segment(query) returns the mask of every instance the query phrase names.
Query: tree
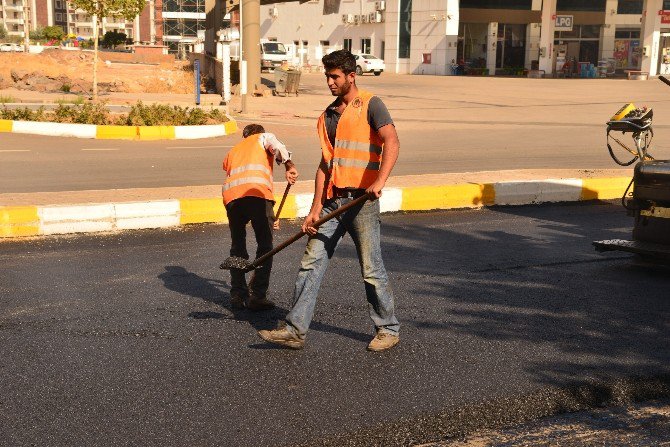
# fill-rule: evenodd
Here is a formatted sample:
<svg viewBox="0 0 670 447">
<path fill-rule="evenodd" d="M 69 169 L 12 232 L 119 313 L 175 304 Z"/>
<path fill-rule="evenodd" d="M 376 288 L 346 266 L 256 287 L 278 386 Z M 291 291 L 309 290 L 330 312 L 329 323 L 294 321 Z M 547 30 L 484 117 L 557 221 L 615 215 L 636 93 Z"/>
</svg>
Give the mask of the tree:
<svg viewBox="0 0 670 447">
<path fill-rule="evenodd" d="M 64 38 L 65 34 L 63 28 L 60 26 L 46 26 L 43 31 L 44 37 L 49 40 L 53 40 L 60 41 Z"/>
<path fill-rule="evenodd" d="M 127 34 L 116 31 L 109 31 L 105 33 L 103 39 L 103 43 L 105 46 L 113 48 L 117 46 L 126 42 Z"/>
<path fill-rule="evenodd" d="M 145 5 L 146 0 L 73 0 L 75 7 L 83 10 L 92 17 L 94 36 L 93 34 L 94 46 L 93 81 L 93 100 L 97 101 L 97 73 L 98 51 L 98 31 L 101 19 L 104 17 L 123 18 L 130 21 L 140 14 Z"/>
<path fill-rule="evenodd" d="M 5 24 L 0 24 L 0 39 L 4 39 L 6 38 L 8 34 L 7 30 L 4 25 Z"/>
<path fill-rule="evenodd" d="M 29 36 L 30 40 L 38 41 L 43 40 L 44 40 L 44 29 L 41 27 L 36 28 L 36 29 L 29 32 Z"/>
</svg>

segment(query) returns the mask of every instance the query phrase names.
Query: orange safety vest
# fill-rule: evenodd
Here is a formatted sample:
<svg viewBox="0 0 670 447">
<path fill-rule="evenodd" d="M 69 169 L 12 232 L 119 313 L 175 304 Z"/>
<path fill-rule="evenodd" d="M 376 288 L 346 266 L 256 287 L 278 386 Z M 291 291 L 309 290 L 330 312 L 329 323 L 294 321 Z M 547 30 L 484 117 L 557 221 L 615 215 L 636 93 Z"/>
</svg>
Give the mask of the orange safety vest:
<svg viewBox="0 0 670 447">
<path fill-rule="evenodd" d="M 317 126 L 322 148 L 323 157 L 329 168 L 330 180 L 326 193 L 326 198 L 332 198 L 332 187 L 366 189 L 377 179 L 382 159 L 383 142 L 379 135 L 368 123 L 368 109 L 369 101 L 374 95 L 368 91 L 359 90 L 358 96 L 347 105 L 339 120 L 336 132 L 335 145 L 333 146 L 329 140 L 325 122 L 325 111 L 319 118 Z"/>
<path fill-rule="evenodd" d="M 261 134 L 255 134 L 246 138 L 231 149 L 223 163 L 223 169 L 227 172 L 227 177 L 222 189 L 223 201 L 225 205 L 239 198 L 250 196 L 263 198 L 274 202 L 273 187 L 273 155 L 266 151 L 259 141 Z"/>
</svg>

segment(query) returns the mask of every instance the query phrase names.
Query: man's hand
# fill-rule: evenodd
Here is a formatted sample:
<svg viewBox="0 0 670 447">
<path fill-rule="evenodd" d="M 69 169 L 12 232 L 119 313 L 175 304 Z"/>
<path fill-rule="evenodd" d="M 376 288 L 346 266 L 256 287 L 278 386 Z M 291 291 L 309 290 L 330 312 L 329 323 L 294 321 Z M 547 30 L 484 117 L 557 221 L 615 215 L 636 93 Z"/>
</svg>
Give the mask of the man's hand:
<svg viewBox="0 0 670 447">
<path fill-rule="evenodd" d="M 273 226 L 273 230 L 279 230 L 280 228 L 280 223 L 279 219 L 278 219 L 274 221 Z"/>
<path fill-rule="evenodd" d="M 366 193 L 370 194 L 370 195 L 375 197 L 376 199 L 380 198 L 382 194 L 382 190 L 385 186 L 385 182 L 378 180 L 376 180 L 371 186 L 366 189 Z"/>
<path fill-rule="evenodd" d="M 319 230 L 311 225 L 319 219 L 320 212 L 311 212 L 305 219 L 302 225 L 302 231 L 309 235 L 316 235 Z"/>
<path fill-rule="evenodd" d="M 292 185 L 295 184 L 296 181 L 299 175 L 299 174 L 293 163 L 289 161 L 288 160 L 285 164 L 286 172 L 286 174 L 285 172 L 287 182 Z"/>
</svg>

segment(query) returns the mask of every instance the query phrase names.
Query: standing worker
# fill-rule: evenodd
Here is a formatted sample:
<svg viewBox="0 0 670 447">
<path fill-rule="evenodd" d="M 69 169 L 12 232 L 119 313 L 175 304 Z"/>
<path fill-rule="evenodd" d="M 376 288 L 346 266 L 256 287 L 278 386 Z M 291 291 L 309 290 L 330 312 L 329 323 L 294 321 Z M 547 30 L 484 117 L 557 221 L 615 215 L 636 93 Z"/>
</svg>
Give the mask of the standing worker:
<svg viewBox="0 0 670 447">
<path fill-rule="evenodd" d="M 254 231 L 257 243 L 256 258 L 272 250 L 272 228 L 274 223 L 273 158 L 279 164 L 284 164 L 286 171 L 286 179 L 291 184 L 295 183 L 298 173 L 291 159 L 291 154 L 281 142 L 271 133 L 265 133 L 263 126 L 256 124 L 249 124 L 243 130 L 243 140 L 231 149 L 223 163 L 223 168 L 227 175 L 222 191 L 224 204 L 227 212 L 232 241 L 229 255 L 249 259 L 246 247 L 246 226 L 250 221 Z M 267 299 L 267 293 L 272 265 L 272 258 L 254 271 L 248 286 L 246 282 L 245 273 L 240 270 L 231 270 L 231 307 L 238 309 L 245 307 L 251 310 L 266 310 L 274 308 L 274 303 Z"/>
<path fill-rule="evenodd" d="M 355 58 L 349 51 L 339 50 L 322 57 L 328 87 L 336 99 L 319 118 L 317 127 L 322 149 L 322 159 L 316 172 L 314 197 L 311 209 L 302 226 L 303 231 L 310 235 L 295 285 L 292 309 L 278 329 L 259 331 L 260 337 L 269 342 L 295 349 L 302 348 L 313 315 L 320 284 L 328 264 L 339 242 L 348 231 L 356 246 L 370 312 L 377 333 L 367 347 L 370 351 L 383 351 L 396 345 L 399 340 L 399 324 L 394 311 L 394 300 L 380 251 L 380 209 L 379 198 L 398 157 L 399 142 L 395 127 L 386 107 L 379 98 L 366 91 L 358 89 L 355 83 Z M 347 211 L 337 219 L 329 220 L 317 229 L 311 225 L 321 217 L 367 193 L 372 199 Z"/>
</svg>

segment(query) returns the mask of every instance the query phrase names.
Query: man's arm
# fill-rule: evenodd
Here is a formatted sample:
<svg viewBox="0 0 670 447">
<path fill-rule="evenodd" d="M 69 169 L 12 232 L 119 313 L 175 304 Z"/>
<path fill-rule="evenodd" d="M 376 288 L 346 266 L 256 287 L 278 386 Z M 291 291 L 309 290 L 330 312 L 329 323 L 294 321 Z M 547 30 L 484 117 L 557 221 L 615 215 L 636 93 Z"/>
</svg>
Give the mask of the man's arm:
<svg viewBox="0 0 670 447">
<path fill-rule="evenodd" d="M 315 221 L 319 219 L 321 211 L 322 211 L 324 202 L 326 189 L 329 181 L 329 175 L 327 163 L 324 161 L 323 156 L 315 174 L 315 191 L 313 201 L 310 212 L 303 223 L 302 228 L 303 232 L 313 235 L 317 234 L 317 229 L 311 226 Z"/>
<path fill-rule="evenodd" d="M 299 174 L 294 164 L 291 160 L 292 153 L 287 150 L 285 145 L 277 139 L 275 135 L 271 133 L 264 133 L 262 143 L 266 151 L 275 156 L 275 159 L 278 164 L 284 164 L 286 172 L 285 177 L 289 184 L 294 184 L 298 178 Z"/>
<path fill-rule="evenodd" d="M 376 180 L 371 186 L 366 189 L 366 192 L 373 194 L 377 198 L 381 197 L 382 191 L 389 176 L 397 160 L 399 153 L 399 140 L 394 124 L 388 124 L 379 128 L 377 131 L 384 144 L 382 159 L 379 172 Z"/>
</svg>

